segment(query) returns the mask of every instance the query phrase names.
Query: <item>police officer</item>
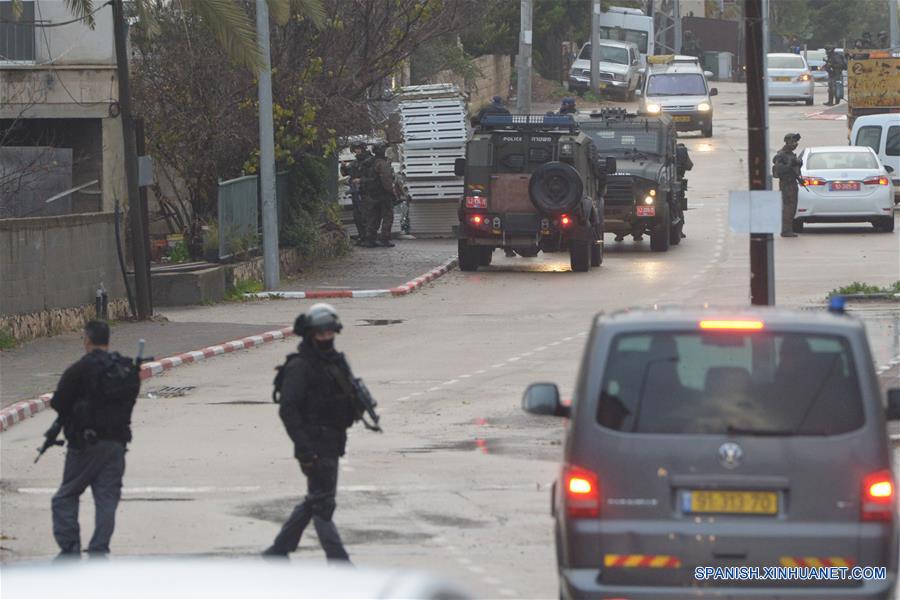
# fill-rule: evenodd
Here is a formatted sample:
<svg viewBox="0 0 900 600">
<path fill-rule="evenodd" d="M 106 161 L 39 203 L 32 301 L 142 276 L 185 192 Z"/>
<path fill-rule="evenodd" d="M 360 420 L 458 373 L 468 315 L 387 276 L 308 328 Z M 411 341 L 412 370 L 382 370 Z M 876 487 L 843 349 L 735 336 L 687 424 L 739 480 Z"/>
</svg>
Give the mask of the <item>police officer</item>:
<svg viewBox="0 0 900 600">
<path fill-rule="evenodd" d="M 559 111 L 559 115 L 570 114 L 576 114 L 577 112 L 575 99 L 572 97 L 566 97 L 562 99 L 561 104 Z"/>
<path fill-rule="evenodd" d="M 110 330 L 106 323 L 99 321 L 89 321 L 84 328 L 83 344 L 85 355 L 64 372 L 51 401 L 51 407 L 58 413 L 68 443 L 62 483 L 52 500 L 53 535 L 60 548 L 59 558 L 80 557 L 81 543 L 78 517 L 80 497 L 87 488 L 91 488 L 95 506 L 95 529 L 87 548 L 90 557 L 103 557 L 110 552 L 109 546 L 115 524 L 115 515 L 120 498 L 125 464 L 126 444 L 132 440 L 130 420 L 133 403 L 116 412 L 116 418 L 104 419 L 102 427 L 84 420 L 81 415 L 90 414 L 85 405 L 95 399 L 98 379 L 103 375 L 110 359 L 109 348 Z"/>
<path fill-rule="evenodd" d="M 802 182 L 800 175 L 800 169 L 803 162 L 794 154 L 801 136 L 797 133 L 789 133 L 784 136 L 784 145 L 773 159 L 773 175 L 779 179 L 779 186 L 782 197 L 782 237 L 798 237 L 793 230 L 793 220 L 796 214 L 798 201 L 798 187 Z"/>
<path fill-rule="evenodd" d="M 334 307 L 319 302 L 295 320 L 294 332 L 303 338 L 298 351 L 284 366 L 279 415 L 294 446 L 294 455 L 307 479 L 308 492 L 304 500 L 297 505 L 269 548 L 263 552 L 263 556 L 284 557 L 296 550 L 304 530 L 312 519 L 320 543 L 330 561 L 350 561 L 332 517 L 335 510 L 339 458 L 344 455 L 348 429 L 353 423 L 356 415 L 353 403 L 353 391 L 350 375 L 342 356 L 334 347 L 335 337 L 343 328 Z"/>
<path fill-rule="evenodd" d="M 844 69 L 844 64 L 843 59 L 840 54 L 835 51 L 834 47 L 826 44 L 825 48 L 826 52 L 825 69 L 828 76 L 828 101 L 823 105 L 831 106 L 837 103 L 840 96 L 837 86 L 841 85 L 841 76 Z"/>
<path fill-rule="evenodd" d="M 363 247 L 392 247 L 396 246 L 391 241 L 391 234 L 394 218 L 394 206 L 396 199 L 394 192 L 394 177 L 393 170 L 386 156 L 387 147 L 383 144 L 378 144 L 373 147 L 374 157 L 366 162 L 364 166 L 365 174 L 361 180 L 366 196 L 366 237 Z"/>
<path fill-rule="evenodd" d="M 363 165 L 373 156 L 368 151 L 366 144 L 360 140 L 351 144 L 350 149 L 355 156 L 355 160 L 347 165 L 342 165 L 341 170 L 342 174 L 350 178 L 350 190 L 352 205 L 353 220 L 357 230 L 357 238 L 356 245 L 363 245 L 366 229 L 364 192 L 361 188 L 360 181 L 363 175 Z"/>
<path fill-rule="evenodd" d="M 488 115 L 510 115 L 510 111 L 504 106 L 501 97 L 496 95 L 492 97 L 491 103 L 481 109 L 472 120 L 472 126 L 479 126 L 483 118 Z"/>
</svg>

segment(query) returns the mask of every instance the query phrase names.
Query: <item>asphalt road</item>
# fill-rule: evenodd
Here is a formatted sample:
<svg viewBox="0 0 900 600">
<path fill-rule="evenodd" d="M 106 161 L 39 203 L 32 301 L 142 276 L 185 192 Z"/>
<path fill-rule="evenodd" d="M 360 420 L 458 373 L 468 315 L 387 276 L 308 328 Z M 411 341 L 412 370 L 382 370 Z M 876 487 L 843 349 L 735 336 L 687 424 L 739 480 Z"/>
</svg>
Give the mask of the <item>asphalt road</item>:
<svg viewBox="0 0 900 600">
<path fill-rule="evenodd" d="M 570 395 L 591 315 L 637 304 L 747 304 L 749 294 L 748 239 L 727 228 L 727 191 L 746 188 L 746 131 L 743 88 L 736 84 L 718 84 L 714 139 L 683 137 L 694 158 L 684 242 L 666 254 L 650 253 L 648 241 L 615 244 L 608 235 L 605 265 L 587 274 L 569 273 L 567 255 L 506 259 L 497 251 L 494 265 L 476 273 L 453 272 L 415 294 L 406 297 L 335 301 L 346 327 L 338 342 L 379 400 L 386 434 L 378 435 L 354 428 L 342 470 L 336 521 L 357 564 L 428 568 L 468 585 L 479 597 L 555 597 L 557 588 L 548 491 L 558 469 L 562 422 L 524 415 L 519 407 L 521 393 L 530 381 L 558 381 L 564 396 Z M 293 342 L 282 342 L 180 368 L 147 383 L 147 391 L 163 386 L 194 386 L 184 397 L 141 399 L 135 414 L 135 441 L 130 450 L 113 551 L 117 554 L 253 555 L 265 548 L 304 491 L 299 471 L 269 395 L 274 366 L 292 349 Z M 818 227 L 796 239 L 776 239 L 776 300 L 783 305 L 814 308 L 829 290 L 857 279 L 886 285 L 900 273 L 899 235 L 872 234 L 867 227 Z M 62 471 L 62 452 L 54 449 L 33 467 L 34 451 L 53 416 L 45 412 L 0 435 L 1 457 L 2 557 L 5 561 L 48 557 L 55 553 L 50 524 L 49 499 Z M 274 322 L 290 323 L 310 302 L 271 301 L 168 312 L 172 321 L 259 323 L 262 331 Z M 841 144 L 846 141 L 846 122 L 806 119 L 813 107 L 786 105 L 771 108 L 773 150 L 785 132 L 799 131 L 809 145 Z M 324 559 L 310 530 L 293 560 L 320 561 Z M 886 361 L 898 348 L 886 341 L 878 359 Z M 92 528 L 92 510 L 83 510 L 82 529 Z"/>
</svg>

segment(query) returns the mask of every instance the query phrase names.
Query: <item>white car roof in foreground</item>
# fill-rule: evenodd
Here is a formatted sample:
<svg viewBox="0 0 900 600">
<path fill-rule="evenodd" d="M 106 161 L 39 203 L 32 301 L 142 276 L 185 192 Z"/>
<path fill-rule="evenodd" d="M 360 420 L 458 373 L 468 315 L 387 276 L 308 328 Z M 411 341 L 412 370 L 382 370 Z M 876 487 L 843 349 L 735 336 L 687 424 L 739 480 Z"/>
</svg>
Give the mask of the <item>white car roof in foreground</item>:
<svg viewBox="0 0 900 600">
<path fill-rule="evenodd" d="M 809 147 L 805 150 L 811 153 L 829 152 L 842 153 L 840 152 L 857 153 L 871 153 L 872 151 L 870 147 L 866 146 L 825 146 L 821 147 Z"/>
<path fill-rule="evenodd" d="M 3 566 L 3 596 L 13 598 L 265 598 L 330 599 L 346 598 L 363 599 L 412 598 L 467 599 L 473 597 L 458 585 L 419 571 L 311 565 L 285 560 L 267 561 L 260 558 L 141 558 L 117 557 L 107 561 L 74 561 L 68 564 L 41 562 L 7 564 Z"/>
</svg>

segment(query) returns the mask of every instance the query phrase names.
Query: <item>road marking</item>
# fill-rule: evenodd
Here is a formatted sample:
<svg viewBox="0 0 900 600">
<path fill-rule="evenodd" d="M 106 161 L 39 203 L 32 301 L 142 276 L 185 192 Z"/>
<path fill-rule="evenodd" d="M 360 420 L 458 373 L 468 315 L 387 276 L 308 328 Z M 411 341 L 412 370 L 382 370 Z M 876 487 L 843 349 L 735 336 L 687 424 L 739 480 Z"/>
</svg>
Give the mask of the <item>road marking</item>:
<svg viewBox="0 0 900 600">
<path fill-rule="evenodd" d="M 446 381 L 441 384 L 443 386 L 453 385 L 454 384 L 459 382 L 459 380 L 457 379 L 451 379 L 453 380 Z"/>
<path fill-rule="evenodd" d="M 516 357 L 509 358 L 507 362 L 513 362 L 521 360 L 521 358 L 520 356 L 516 356 Z"/>
<path fill-rule="evenodd" d="M 458 379 L 465 379 L 470 378 L 473 376 L 470 374 L 466 374 L 458 376 Z"/>
<path fill-rule="evenodd" d="M 440 386 L 435 386 L 426 390 L 427 392 L 431 392 L 438 391 L 440 388 Z"/>
<path fill-rule="evenodd" d="M 410 399 L 410 397 L 409 395 L 397 399 L 398 402 L 406 401 L 406 400 Z"/>
<path fill-rule="evenodd" d="M 541 352 L 547 349 L 547 346 L 542 346 L 535 348 L 534 352 Z"/>
<path fill-rule="evenodd" d="M 410 397 L 414 397 L 419 396 L 424 394 L 424 392 L 420 391 L 415 391 L 417 392 L 412 392 L 410 395 Z"/>
<path fill-rule="evenodd" d="M 473 374 L 478 375 L 483 374 L 487 372 L 485 369 L 482 369 L 477 371 Z"/>
<path fill-rule="evenodd" d="M 491 369 L 495 369 L 504 366 L 505 363 L 498 363 L 490 366 Z"/>
</svg>

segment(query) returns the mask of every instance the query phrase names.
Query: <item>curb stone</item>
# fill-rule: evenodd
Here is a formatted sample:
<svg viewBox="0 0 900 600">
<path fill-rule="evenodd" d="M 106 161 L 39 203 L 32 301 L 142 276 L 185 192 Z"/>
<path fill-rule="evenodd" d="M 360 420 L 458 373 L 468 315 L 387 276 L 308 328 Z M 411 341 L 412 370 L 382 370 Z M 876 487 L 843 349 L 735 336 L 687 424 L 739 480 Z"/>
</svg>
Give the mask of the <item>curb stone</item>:
<svg viewBox="0 0 900 600">
<path fill-rule="evenodd" d="M 400 286 L 387 289 L 359 290 L 320 290 L 298 291 L 272 291 L 244 294 L 244 298 L 253 299 L 318 299 L 341 298 L 366 298 L 390 296 L 404 296 L 418 289 L 427 283 L 435 280 L 458 266 L 458 258 L 453 258 L 436 268 Z"/>
<path fill-rule="evenodd" d="M 275 341 L 284 339 L 294 335 L 292 327 L 286 327 L 281 329 L 269 331 L 197 350 L 183 353 L 164 358 L 160 360 L 147 362 L 142 365 L 140 371 L 140 379 L 143 381 L 159 375 L 178 366 L 199 362 L 212 357 L 258 346 Z M 37 398 L 18 402 L 0 411 L 0 431 L 5 431 L 14 425 L 50 407 L 50 400 L 54 394 L 48 393 Z"/>
</svg>

